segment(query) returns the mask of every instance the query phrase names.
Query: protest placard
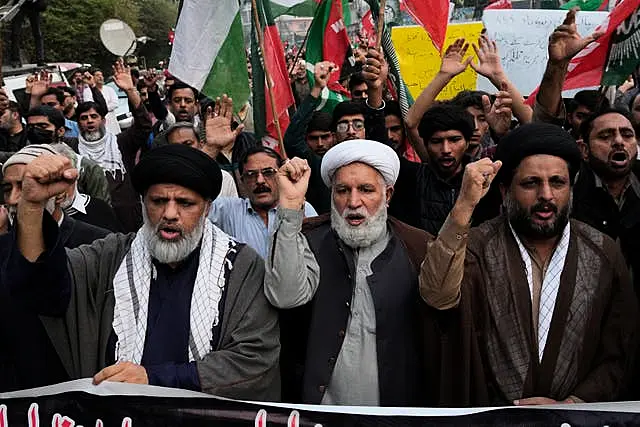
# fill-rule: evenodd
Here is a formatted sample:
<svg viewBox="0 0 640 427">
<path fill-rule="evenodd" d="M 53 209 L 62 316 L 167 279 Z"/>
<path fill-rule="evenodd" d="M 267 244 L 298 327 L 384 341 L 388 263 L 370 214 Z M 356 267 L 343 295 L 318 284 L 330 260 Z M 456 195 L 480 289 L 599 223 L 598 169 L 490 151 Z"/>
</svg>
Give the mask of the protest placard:
<svg viewBox="0 0 640 427">
<path fill-rule="evenodd" d="M 410 26 L 406 27 L 393 27 L 392 38 L 399 59 L 401 73 L 414 99 L 418 97 L 422 91 L 439 71 L 441 60 L 440 54 L 435 48 L 425 30 L 419 26 Z M 443 52 L 457 39 L 463 37 L 476 42 L 483 27 L 481 22 L 454 24 L 449 24 Z M 477 73 L 470 68 L 452 80 L 439 95 L 437 99 L 450 99 L 462 90 L 475 90 Z M 468 55 L 472 55 L 473 51 L 470 47 Z"/>
<path fill-rule="evenodd" d="M 528 95 L 538 86 L 542 78 L 548 57 L 547 50 L 549 37 L 556 27 L 562 24 L 567 12 L 563 10 L 540 10 L 512 9 L 514 10 L 488 10 L 484 12 L 483 21 L 489 37 L 497 42 L 503 66 L 508 77 L 517 87 L 523 95 Z M 579 33 L 584 36 L 592 33 L 598 25 L 605 20 L 608 12 L 579 12 L 576 17 L 576 22 Z M 488 80 L 479 75 L 477 83 L 478 90 L 494 92 L 495 88 Z"/>
</svg>

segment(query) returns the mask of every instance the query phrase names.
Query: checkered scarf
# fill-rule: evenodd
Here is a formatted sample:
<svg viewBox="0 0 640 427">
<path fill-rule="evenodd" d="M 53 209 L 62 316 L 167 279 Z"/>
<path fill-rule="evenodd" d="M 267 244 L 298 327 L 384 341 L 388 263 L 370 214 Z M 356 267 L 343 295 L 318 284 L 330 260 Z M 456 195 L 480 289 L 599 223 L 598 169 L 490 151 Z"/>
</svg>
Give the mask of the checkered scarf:
<svg viewBox="0 0 640 427">
<path fill-rule="evenodd" d="M 115 301 L 113 328 L 118 339 L 115 356 L 117 361 L 130 361 L 137 364 L 141 364 L 146 336 L 149 296 L 152 277 L 155 273 L 147 242 L 148 238 L 144 226 L 136 236 L 129 251 L 118 269 L 113 282 Z M 213 225 L 210 221 L 206 221 L 203 235 L 196 278 L 191 303 L 190 315 L 189 360 L 194 361 L 200 360 L 212 350 L 212 342 L 213 326 L 217 326 L 219 319 L 219 305 L 225 284 L 225 267 L 229 269 L 227 255 L 234 250 L 236 243 L 232 238 Z"/>
<path fill-rule="evenodd" d="M 568 223 L 564 229 L 562 236 L 553 254 L 543 280 L 539 304 L 538 329 L 538 352 L 539 360 L 542 360 L 552 319 L 560 283 L 561 275 L 563 271 L 568 250 L 570 238 L 570 224 Z M 512 227 L 511 230 L 516 240 L 525 266 L 527 279 L 529 285 L 531 298 L 533 298 L 533 275 L 532 262 L 529 254 Z"/>
<path fill-rule="evenodd" d="M 80 155 L 87 157 L 100 165 L 106 173 L 108 173 L 115 177 L 117 171 L 121 171 L 123 176 L 126 172 L 121 152 L 118 145 L 117 136 L 112 133 L 107 131 L 102 139 L 95 141 L 88 141 L 80 134 L 78 138 L 79 142 L 78 149 Z"/>
</svg>

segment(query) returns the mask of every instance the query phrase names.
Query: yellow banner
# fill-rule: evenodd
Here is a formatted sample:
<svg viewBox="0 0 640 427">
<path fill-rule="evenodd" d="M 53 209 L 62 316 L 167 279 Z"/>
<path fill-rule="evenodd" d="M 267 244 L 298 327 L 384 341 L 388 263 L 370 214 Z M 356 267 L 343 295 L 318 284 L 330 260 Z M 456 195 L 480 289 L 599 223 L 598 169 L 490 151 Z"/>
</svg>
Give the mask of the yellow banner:
<svg viewBox="0 0 640 427">
<path fill-rule="evenodd" d="M 418 97 L 424 88 L 428 85 L 439 70 L 441 62 L 441 56 L 434 46 L 429 36 L 421 26 L 409 26 L 407 27 L 393 27 L 392 32 L 392 40 L 399 58 L 401 74 L 408 87 L 410 92 L 414 99 Z M 446 86 L 437 99 L 442 100 L 450 99 L 463 90 L 476 90 L 477 73 L 469 66 L 464 72 L 457 76 Z M 458 38 L 466 38 L 468 42 L 476 43 L 484 24 L 480 22 L 449 24 L 443 51 Z M 473 55 L 476 61 L 475 53 L 471 46 L 468 51 L 467 56 Z"/>
</svg>

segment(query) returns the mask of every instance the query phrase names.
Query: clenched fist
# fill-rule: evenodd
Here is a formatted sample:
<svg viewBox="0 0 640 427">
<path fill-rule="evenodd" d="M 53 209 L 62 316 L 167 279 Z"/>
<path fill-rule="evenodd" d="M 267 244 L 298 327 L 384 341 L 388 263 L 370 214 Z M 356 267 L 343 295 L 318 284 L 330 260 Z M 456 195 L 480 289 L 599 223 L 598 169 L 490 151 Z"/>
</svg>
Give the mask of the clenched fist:
<svg viewBox="0 0 640 427">
<path fill-rule="evenodd" d="M 283 208 L 297 210 L 301 209 L 304 204 L 311 171 L 307 161 L 296 157 L 288 161 L 279 169 L 278 174 L 279 202 Z"/>
<path fill-rule="evenodd" d="M 475 208 L 482 198 L 486 195 L 493 180 L 502 166 L 502 162 L 498 161 L 494 162 L 486 157 L 482 159 L 468 164 L 465 168 L 461 190 L 455 205 L 451 212 L 451 216 L 454 222 L 461 226 L 465 226 L 469 224 Z"/>
<path fill-rule="evenodd" d="M 21 202 L 44 205 L 48 199 L 68 190 L 69 186 L 73 185 L 78 176 L 78 171 L 74 169 L 69 159 L 63 156 L 57 155 L 41 155 L 26 166 L 22 181 L 22 185 Z"/>
</svg>

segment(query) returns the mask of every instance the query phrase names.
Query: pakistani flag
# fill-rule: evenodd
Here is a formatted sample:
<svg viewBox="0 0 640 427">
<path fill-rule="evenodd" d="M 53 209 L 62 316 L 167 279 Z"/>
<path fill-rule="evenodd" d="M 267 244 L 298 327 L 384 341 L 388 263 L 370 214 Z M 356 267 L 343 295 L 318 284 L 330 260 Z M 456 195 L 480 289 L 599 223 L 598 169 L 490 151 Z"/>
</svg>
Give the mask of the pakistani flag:
<svg viewBox="0 0 640 427">
<path fill-rule="evenodd" d="M 320 1 L 321 0 L 271 0 L 271 10 L 274 18 L 283 15 L 289 15 L 301 17 L 313 17 Z"/>
<path fill-rule="evenodd" d="M 250 94 L 239 4 L 237 0 L 185 0 L 175 31 L 175 38 L 170 60 L 169 72 L 182 81 L 192 86 L 213 99 L 225 93 L 234 99 L 234 108 L 237 112 L 248 99 Z"/>
</svg>

